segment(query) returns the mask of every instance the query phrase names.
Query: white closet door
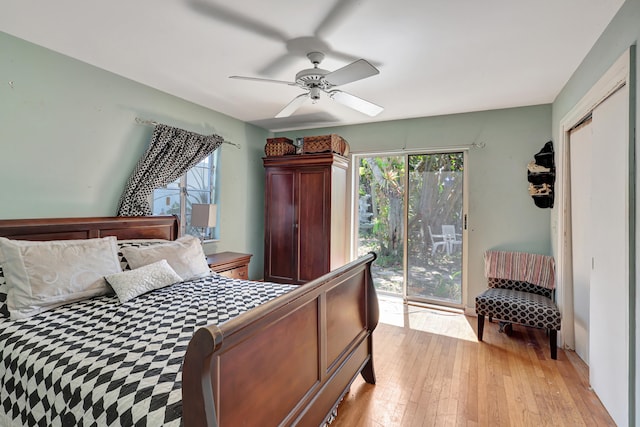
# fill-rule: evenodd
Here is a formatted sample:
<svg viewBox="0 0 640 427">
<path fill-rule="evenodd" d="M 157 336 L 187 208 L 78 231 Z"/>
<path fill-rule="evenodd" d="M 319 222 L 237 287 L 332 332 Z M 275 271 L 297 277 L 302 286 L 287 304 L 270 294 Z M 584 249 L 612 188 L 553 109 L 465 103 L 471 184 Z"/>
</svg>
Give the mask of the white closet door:
<svg viewBox="0 0 640 427">
<path fill-rule="evenodd" d="M 589 342 L 589 307 L 591 264 L 592 253 L 590 236 L 591 232 L 591 198 L 592 186 L 591 181 L 594 170 L 592 163 L 592 143 L 593 142 L 591 119 L 570 133 L 571 212 L 572 248 L 574 319 L 575 350 L 579 357 L 588 364 L 589 360 L 588 350 Z"/>
<path fill-rule="evenodd" d="M 591 385 L 618 426 L 628 426 L 629 380 L 629 269 L 628 261 L 629 215 L 628 200 L 629 163 L 628 110 L 629 106 L 628 87 L 624 86 L 596 108 L 593 112 L 593 146 L 591 242 L 593 261 L 590 286 L 590 321 L 589 368 Z"/>
</svg>

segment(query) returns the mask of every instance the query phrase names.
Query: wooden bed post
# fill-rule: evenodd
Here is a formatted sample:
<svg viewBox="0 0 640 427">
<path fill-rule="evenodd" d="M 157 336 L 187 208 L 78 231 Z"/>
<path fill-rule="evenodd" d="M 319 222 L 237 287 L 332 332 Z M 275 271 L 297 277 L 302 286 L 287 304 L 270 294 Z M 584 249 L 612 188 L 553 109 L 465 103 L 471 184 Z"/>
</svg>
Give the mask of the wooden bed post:
<svg viewBox="0 0 640 427">
<path fill-rule="evenodd" d="M 198 329 L 189 343 L 183 364 L 182 375 L 183 415 L 183 425 L 188 426 L 218 427 L 217 419 L 214 404 L 214 392 L 211 387 L 211 381 L 202 381 L 205 375 L 210 378 L 211 374 L 210 370 L 212 363 L 211 356 L 222 344 L 223 336 L 217 325 L 211 325 L 205 328 Z M 189 396 L 186 402 L 185 396 Z"/>
<path fill-rule="evenodd" d="M 370 268 L 366 269 L 367 285 L 367 292 L 377 297 L 371 298 L 367 298 L 367 309 L 368 317 L 367 322 L 369 326 L 369 331 L 371 332 L 368 337 L 368 343 L 370 358 L 364 367 L 361 372 L 362 377 L 368 384 L 376 384 L 376 379 L 373 361 L 373 344 L 372 333 L 377 326 L 379 319 L 379 305 L 373 279 Z M 378 256 L 373 252 L 368 253 L 373 256 L 370 266 Z"/>
</svg>

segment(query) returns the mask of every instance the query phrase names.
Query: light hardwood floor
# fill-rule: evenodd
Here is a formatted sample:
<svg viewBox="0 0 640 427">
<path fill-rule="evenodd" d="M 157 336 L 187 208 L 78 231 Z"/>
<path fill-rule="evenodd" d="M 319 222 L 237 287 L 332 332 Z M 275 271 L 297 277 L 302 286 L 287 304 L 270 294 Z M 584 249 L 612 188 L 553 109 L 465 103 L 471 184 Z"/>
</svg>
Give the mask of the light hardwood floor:
<svg viewBox="0 0 640 427">
<path fill-rule="evenodd" d="M 512 337 L 498 332 L 498 324 L 486 321 L 483 342 L 477 342 L 476 329 L 477 318 L 454 313 L 403 305 L 394 300 L 381 298 L 381 321 L 374 333 L 374 353 L 377 384 L 371 386 L 358 377 L 338 409 L 338 416 L 330 427 L 385 426 L 607 426 L 615 424 L 596 396 L 589 388 L 587 366 L 572 352 L 558 351 L 558 360 L 550 359 L 548 338 L 544 331 L 515 325 Z"/>
</svg>

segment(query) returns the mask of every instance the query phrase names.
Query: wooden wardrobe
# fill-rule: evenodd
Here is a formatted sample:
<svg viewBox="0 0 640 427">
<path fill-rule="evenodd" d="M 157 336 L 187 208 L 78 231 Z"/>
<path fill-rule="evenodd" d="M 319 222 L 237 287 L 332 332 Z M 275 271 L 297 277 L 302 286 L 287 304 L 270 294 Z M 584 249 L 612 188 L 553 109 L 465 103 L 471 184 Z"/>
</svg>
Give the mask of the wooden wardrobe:
<svg viewBox="0 0 640 427">
<path fill-rule="evenodd" d="M 347 202 L 346 198 L 348 161 L 345 157 L 331 153 L 320 153 L 269 157 L 263 158 L 265 170 L 265 241 L 264 280 L 279 283 L 301 284 L 314 279 L 348 262 L 347 247 L 349 236 L 347 217 Z"/>
</svg>

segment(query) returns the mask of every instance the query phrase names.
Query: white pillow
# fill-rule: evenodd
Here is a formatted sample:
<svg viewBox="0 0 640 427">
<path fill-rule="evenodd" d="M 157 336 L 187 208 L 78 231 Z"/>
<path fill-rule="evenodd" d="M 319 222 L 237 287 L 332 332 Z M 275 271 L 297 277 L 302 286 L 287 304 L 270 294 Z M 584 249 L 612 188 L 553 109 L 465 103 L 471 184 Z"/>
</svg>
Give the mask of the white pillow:
<svg viewBox="0 0 640 427">
<path fill-rule="evenodd" d="M 141 247 L 121 247 L 122 253 L 127 260 L 131 268 L 134 269 L 165 259 L 177 274 L 185 281 L 207 276 L 211 274 L 199 239 L 191 235 L 187 235 L 180 238 L 175 241 L 167 243 L 155 244 L 151 246 Z"/>
<path fill-rule="evenodd" d="M 171 268 L 167 261 L 163 260 L 132 270 L 125 271 L 107 276 L 105 278 L 115 291 L 120 301 L 123 303 L 152 290 L 162 288 L 173 284 L 182 281 L 181 277 Z"/>
<path fill-rule="evenodd" d="M 12 240 L 0 237 L 0 260 L 8 287 L 7 303 L 11 319 L 25 318 L 67 303 L 109 293 L 111 290 L 103 276 L 122 271 L 117 253 L 116 237 L 110 237 L 80 240 L 38 241 L 30 241 Z"/>
<path fill-rule="evenodd" d="M 125 240 L 118 240 L 117 243 L 119 251 L 119 255 L 121 266 L 123 271 L 130 270 L 131 268 L 126 258 L 122 255 L 121 250 L 124 247 L 143 247 L 150 246 L 156 244 L 170 242 L 165 239 L 127 239 Z"/>
</svg>

